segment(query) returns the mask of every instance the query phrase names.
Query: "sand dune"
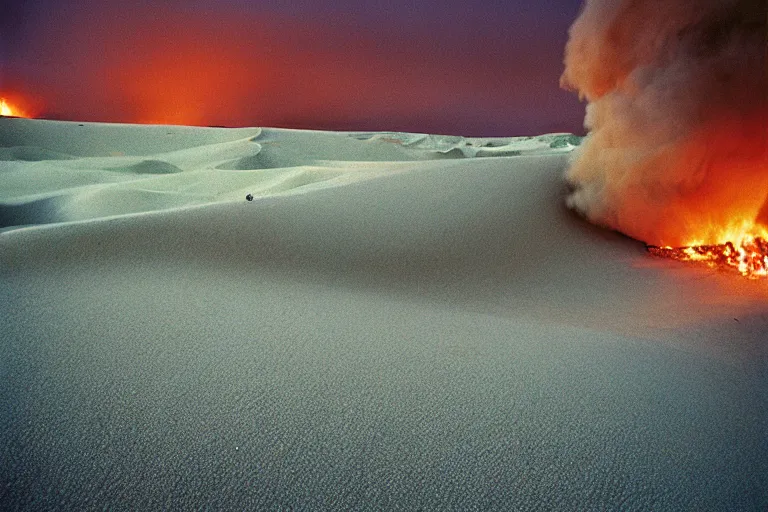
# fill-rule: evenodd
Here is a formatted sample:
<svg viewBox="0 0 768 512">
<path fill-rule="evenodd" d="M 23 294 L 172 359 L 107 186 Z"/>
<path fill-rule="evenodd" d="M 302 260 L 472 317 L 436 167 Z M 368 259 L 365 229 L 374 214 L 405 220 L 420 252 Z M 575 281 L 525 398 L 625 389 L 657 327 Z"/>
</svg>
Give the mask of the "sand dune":
<svg viewBox="0 0 768 512">
<path fill-rule="evenodd" d="M 564 208 L 563 173 L 570 149 L 580 141 L 569 134 L 483 139 L 420 134 L 129 126 L 0 119 L 0 254 L 2 325 L 0 499 L 16 508 L 161 508 L 434 509 L 475 510 L 549 509 L 758 510 L 768 507 L 768 292 L 764 284 L 732 274 L 649 258 L 641 243 L 587 225 Z"/>
<path fill-rule="evenodd" d="M 63 222 L 237 200 L 249 193 L 258 197 L 301 192 L 391 173 L 394 162 L 411 162 L 437 159 L 551 153 L 553 147 L 562 152 L 578 142 L 578 138 L 566 134 L 537 137 L 478 139 L 420 134 L 388 134 L 306 132 L 291 130 L 242 129 L 238 130 L 72 123 L 2 119 L 8 126 L 0 135 L 2 161 L 6 162 L 0 183 L 0 212 L 1 228 L 58 221 Z M 155 154 L 146 153 L 149 148 L 158 150 Z M 395 168 L 411 168 L 400 164 Z"/>
</svg>

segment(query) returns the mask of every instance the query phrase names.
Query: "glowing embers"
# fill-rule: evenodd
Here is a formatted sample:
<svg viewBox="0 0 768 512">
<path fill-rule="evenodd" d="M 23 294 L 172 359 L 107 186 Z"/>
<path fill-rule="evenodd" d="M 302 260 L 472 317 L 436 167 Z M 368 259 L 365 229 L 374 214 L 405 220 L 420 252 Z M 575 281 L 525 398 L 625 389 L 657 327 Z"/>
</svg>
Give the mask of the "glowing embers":
<svg viewBox="0 0 768 512">
<path fill-rule="evenodd" d="M 649 252 L 655 256 L 675 259 L 681 261 L 702 262 L 713 268 L 733 268 L 746 277 L 754 279 L 768 276 L 768 240 L 762 237 L 744 235 L 736 245 L 730 241 L 723 244 L 705 245 L 698 245 L 676 248 L 668 247 L 648 246 Z"/>
<path fill-rule="evenodd" d="M 0 116 L 26 117 L 30 117 L 21 110 L 10 103 L 4 98 L 0 97 Z"/>
</svg>

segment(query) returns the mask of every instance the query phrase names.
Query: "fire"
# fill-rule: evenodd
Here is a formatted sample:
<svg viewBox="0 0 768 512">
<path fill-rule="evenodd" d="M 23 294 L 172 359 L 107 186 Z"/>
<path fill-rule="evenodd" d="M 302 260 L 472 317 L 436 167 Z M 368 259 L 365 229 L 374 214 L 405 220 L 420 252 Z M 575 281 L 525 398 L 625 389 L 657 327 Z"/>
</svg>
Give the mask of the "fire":
<svg viewBox="0 0 768 512">
<path fill-rule="evenodd" d="M 0 97 L 0 116 L 26 117 L 30 117 L 27 114 L 17 107 L 13 105 L 4 98 Z"/>
<path fill-rule="evenodd" d="M 669 258 L 687 262 L 701 262 L 713 268 L 729 268 L 737 270 L 741 275 L 751 279 L 763 278 L 768 276 L 768 229 L 755 226 L 749 231 L 733 237 L 722 243 L 708 244 L 703 244 L 697 241 L 682 247 L 656 246 L 648 246 L 649 253 L 655 256 Z"/>
</svg>

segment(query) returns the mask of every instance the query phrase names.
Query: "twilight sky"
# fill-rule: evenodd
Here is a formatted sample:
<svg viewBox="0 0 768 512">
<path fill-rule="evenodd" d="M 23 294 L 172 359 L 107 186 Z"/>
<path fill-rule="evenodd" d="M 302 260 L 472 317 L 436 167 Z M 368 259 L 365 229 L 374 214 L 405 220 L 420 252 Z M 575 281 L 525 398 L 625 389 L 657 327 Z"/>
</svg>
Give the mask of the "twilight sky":
<svg viewBox="0 0 768 512">
<path fill-rule="evenodd" d="M 582 133 L 584 108 L 575 95 L 558 89 L 568 28 L 576 17 L 582 0 L 451 0 L 435 1 L 309 0 L 275 1 L 217 0 L 171 0 L 167 2 L 99 0 L 47 0 L 8 2 L 0 3 L 0 94 L 14 98 L 41 116 L 70 120 L 240 126 L 271 126 L 341 130 L 391 130 L 483 136 L 529 135 L 555 131 Z"/>
</svg>

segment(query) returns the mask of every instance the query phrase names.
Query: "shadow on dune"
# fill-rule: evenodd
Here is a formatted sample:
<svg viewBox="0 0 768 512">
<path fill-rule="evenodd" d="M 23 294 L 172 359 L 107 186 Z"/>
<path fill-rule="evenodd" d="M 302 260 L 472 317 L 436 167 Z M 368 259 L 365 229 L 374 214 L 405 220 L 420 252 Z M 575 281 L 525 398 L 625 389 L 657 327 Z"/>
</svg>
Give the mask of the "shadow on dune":
<svg viewBox="0 0 768 512">
<path fill-rule="evenodd" d="M 0 229 L 18 226 L 45 224 L 57 222 L 62 220 L 60 214 L 61 199 L 57 197 L 52 197 L 19 204 L 4 204 L 0 203 Z"/>
<path fill-rule="evenodd" d="M 0 147 L 0 161 L 18 161 L 33 162 L 51 160 L 69 160 L 77 158 L 71 155 L 39 147 L 27 146 L 15 146 L 13 147 Z"/>
<path fill-rule="evenodd" d="M 180 168 L 166 161 L 151 159 L 153 160 L 144 160 L 138 163 L 121 167 L 110 167 L 108 171 L 115 172 L 122 172 L 139 175 L 150 174 L 173 174 L 183 172 Z"/>
</svg>

